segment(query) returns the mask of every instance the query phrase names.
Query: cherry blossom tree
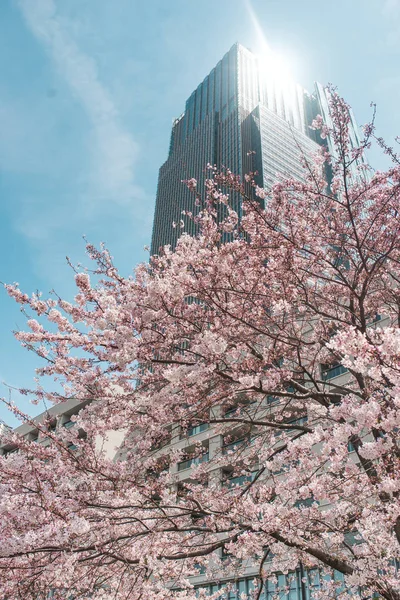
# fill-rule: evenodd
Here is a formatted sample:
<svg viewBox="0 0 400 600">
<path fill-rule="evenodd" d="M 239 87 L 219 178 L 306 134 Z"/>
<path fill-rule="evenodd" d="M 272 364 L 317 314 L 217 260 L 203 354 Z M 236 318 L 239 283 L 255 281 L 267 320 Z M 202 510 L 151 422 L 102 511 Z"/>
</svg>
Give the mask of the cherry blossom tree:
<svg viewBox="0 0 400 600">
<path fill-rule="evenodd" d="M 72 397 L 86 403 L 72 429 L 45 431 L 52 443 L 46 447 L 9 433 L 19 452 L 0 458 L 0 589 L 2 598 L 46 598 L 50 591 L 57 598 L 133 599 L 195 599 L 192 577 L 204 567 L 210 581 L 239 576 L 248 564 L 256 564 L 259 575 L 253 596 L 260 599 L 265 579 L 279 572 L 318 567 L 327 576 L 318 597 L 400 599 L 400 441 L 400 238 L 399 234 L 400 162 L 394 150 L 379 142 L 393 161 L 388 172 L 371 172 L 361 158 L 375 136 L 373 123 L 364 128 L 365 137 L 357 149 L 350 144 L 348 105 L 331 89 L 331 128 L 318 119 L 314 124 L 333 144 L 334 154 L 325 144 L 312 162 L 304 159 L 304 181 L 281 180 L 269 191 L 258 188 L 251 173 L 244 182 L 228 170 L 211 167 L 204 194 L 193 179 L 186 182 L 195 195 L 199 213 L 191 215 L 201 231 L 195 239 L 183 233 L 174 252 L 167 246 L 127 279 L 119 274 L 107 249 L 86 246 L 95 268 L 76 272 L 77 296 L 72 304 L 58 297 L 27 296 L 16 285 L 6 286 L 9 294 L 36 318 L 28 318 L 29 331 L 15 333 L 22 344 L 42 357 L 37 389 L 30 392 L 36 400 L 60 403 Z M 112 431 L 122 432 L 123 441 L 115 458 L 110 459 L 99 442 Z M 230 205 L 231 194 L 242 194 L 243 215 L 239 218 Z"/>
</svg>

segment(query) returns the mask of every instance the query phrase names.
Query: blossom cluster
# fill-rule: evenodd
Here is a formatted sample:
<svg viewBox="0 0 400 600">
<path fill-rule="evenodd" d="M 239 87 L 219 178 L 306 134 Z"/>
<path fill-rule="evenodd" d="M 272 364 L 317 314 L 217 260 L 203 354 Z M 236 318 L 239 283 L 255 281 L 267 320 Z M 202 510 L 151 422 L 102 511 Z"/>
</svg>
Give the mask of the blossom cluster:
<svg viewBox="0 0 400 600">
<path fill-rule="evenodd" d="M 41 356 L 40 382 L 32 397 L 58 403 L 73 398 L 83 403 L 72 429 L 42 430 L 51 442 L 46 447 L 10 433 L 3 443 L 20 451 L 0 457 L 0 591 L 3 598 L 65 597 L 67 592 L 78 598 L 106 599 L 193 600 L 203 593 L 194 589 L 195 578 L 204 566 L 210 582 L 242 575 L 249 564 L 256 565 L 261 582 L 278 571 L 288 573 L 298 566 L 322 570 L 320 598 L 352 598 L 356 594 L 399 600 L 400 522 L 400 296 L 399 165 L 369 178 L 358 161 L 367 142 L 355 154 L 349 139 L 349 108 L 333 89 L 331 95 L 332 124 L 328 131 L 320 118 L 314 125 L 330 138 L 337 151 L 331 155 L 326 148 L 305 166 L 304 181 L 282 180 L 267 191 L 225 169 L 212 167 L 196 219 L 199 236 L 181 235 L 175 252 L 168 247 L 135 270 L 135 277 L 120 276 L 106 248 L 87 247 L 95 266 L 95 277 L 82 270 L 76 275 L 77 295 L 74 302 L 23 294 L 16 283 L 6 290 L 29 314 L 28 331 L 15 333 L 21 343 Z M 104 450 L 104 440 L 119 432 L 123 441 L 112 459 Z M 239 215 L 231 204 L 230 193 L 241 194 L 243 213 Z M 197 196 L 200 192 L 195 179 L 185 182 Z M 332 574 L 341 573 L 340 586 Z M 51 378 L 58 383 L 48 390 Z M 331 171 L 330 186 L 324 178 Z"/>
</svg>

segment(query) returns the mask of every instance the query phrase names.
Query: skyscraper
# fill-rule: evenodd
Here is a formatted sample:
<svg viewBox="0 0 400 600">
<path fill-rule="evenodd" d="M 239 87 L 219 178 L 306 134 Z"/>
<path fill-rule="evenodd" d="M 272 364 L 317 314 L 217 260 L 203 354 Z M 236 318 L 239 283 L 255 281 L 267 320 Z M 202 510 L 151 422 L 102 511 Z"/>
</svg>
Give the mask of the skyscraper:
<svg viewBox="0 0 400 600">
<path fill-rule="evenodd" d="M 333 155 L 336 151 L 330 138 L 323 140 L 310 126 L 314 118 L 320 113 L 328 127 L 332 125 L 329 109 L 329 91 L 320 84 L 316 84 L 312 94 L 283 76 L 272 62 L 257 56 L 239 44 L 235 44 L 199 85 L 186 102 L 185 112 L 173 122 L 168 158 L 160 168 L 153 228 L 151 253 L 156 255 L 165 244 L 175 246 L 182 229 L 172 225 L 183 219 L 185 224 L 184 231 L 194 235 L 196 225 L 182 216 L 182 211 L 195 211 L 194 196 L 181 181 L 194 177 L 198 182 L 198 190 L 202 191 L 208 163 L 229 168 L 233 173 L 243 176 L 249 172 L 258 172 L 257 184 L 268 189 L 283 175 L 300 180 L 304 179 L 302 156 L 310 157 L 323 143 Z M 265 580 L 260 598 L 271 600 L 277 597 L 306 600 L 318 594 L 322 580 L 318 567 L 304 569 L 301 562 L 296 569 L 286 574 L 278 573 L 275 579 Z M 202 572 L 191 578 L 191 584 L 208 595 L 225 589 L 224 598 L 238 599 L 243 594 L 251 594 L 259 574 L 256 565 L 250 561 L 243 563 L 240 574 L 233 572 L 214 579 Z M 203 456 L 206 462 L 224 451 L 220 437 L 205 423 L 189 429 L 184 435 L 178 426 L 173 443 L 186 449 L 193 448 L 193 439 L 207 450 Z M 190 472 L 194 461 L 190 459 L 170 466 L 170 470 L 177 475 L 177 487 L 190 479 Z M 232 478 L 222 469 L 219 474 L 221 485 L 242 486 L 253 477 L 244 475 Z M 350 143 L 356 146 L 360 145 L 355 120 L 350 110 Z M 240 215 L 241 211 L 240 196 L 231 193 L 231 202 Z M 326 374 L 327 378 L 341 377 L 344 371 L 337 368 Z M 343 579 L 343 575 L 335 571 L 332 578 L 339 584 Z"/>
<path fill-rule="evenodd" d="M 182 210 L 194 211 L 194 197 L 181 181 L 193 177 L 197 179 L 200 191 L 206 175 L 205 168 L 208 163 L 227 167 L 236 174 L 243 175 L 251 171 L 258 171 L 258 184 L 268 189 L 281 174 L 301 179 L 305 176 L 301 166 L 301 154 L 308 156 L 317 149 L 318 136 L 309 127 L 314 117 L 327 112 L 327 94 L 323 86 L 317 84 L 314 95 L 308 94 L 302 87 L 283 77 L 271 59 L 263 59 L 239 44 L 235 44 L 190 96 L 186 103 L 185 112 L 173 122 L 168 159 L 160 167 L 151 248 L 152 254 L 159 252 L 160 247 L 170 243 L 173 248 L 182 230 L 172 225 L 182 220 Z M 195 224 L 187 219 L 184 231 L 195 234 Z M 233 195 L 230 200 L 241 215 L 240 198 Z"/>
</svg>

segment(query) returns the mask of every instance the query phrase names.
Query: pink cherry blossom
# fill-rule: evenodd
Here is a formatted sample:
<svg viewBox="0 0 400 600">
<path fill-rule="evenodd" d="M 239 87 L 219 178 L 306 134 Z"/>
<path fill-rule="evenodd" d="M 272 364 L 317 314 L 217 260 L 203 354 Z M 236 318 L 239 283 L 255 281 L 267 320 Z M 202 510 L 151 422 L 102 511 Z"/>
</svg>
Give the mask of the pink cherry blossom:
<svg viewBox="0 0 400 600">
<path fill-rule="evenodd" d="M 185 182 L 201 201 L 195 219 L 200 233 L 195 238 L 183 233 L 174 252 L 169 246 L 136 269 L 134 278 L 121 276 L 105 248 L 86 247 L 96 273 L 91 279 L 85 270 L 75 276 L 78 292 L 74 302 L 23 294 L 16 284 L 5 288 L 28 315 L 28 331 L 16 332 L 17 340 L 40 357 L 37 388 L 29 391 L 31 398 L 57 404 L 73 399 L 83 403 L 71 429 L 45 421 L 38 425 L 39 443 L 12 432 L 4 435 L 2 447 L 19 449 L 0 457 L 0 591 L 3 598 L 77 598 L 129 600 L 195 599 L 206 594 L 193 588 L 200 568 L 205 567 L 209 581 L 240 578 L 251 564 L 260 590 L 263 578 L 274 580 L 276 572 L 289 573 L 300 564 L 304 570 L 320 569 L 322 588 L 314 598 L 373 598 L 399 600 L 400 522 L 400 224 L 399 219 L 400 163 L 390 151 L 394 166 L 371 177 L 361 163 L 362 152 L 373 137 L 373 126 L 367 127 L 358 152 L 349 143 L 349 106 L 331 89 L 332 128 L 324 131 L 336 152 L 323 149 L 305 168 L 303 181 L 279 180 L 268 193 L 255 185 L 252 174 L 245 182 L 227 169 L 212 167 L 203 193 L 192 178 Z M 243 215 L 236 212 L 231 199 L 241 194 Z M 13 404 L 8 407 L 25 422 L 30 422 Z M 333 174 L 329 187 L 325 178 L 328 171 Z M 266 201 L 261 205 L 248 190 Z M 320 117 L 314 126 L 324 127 Z"/>
</svg>

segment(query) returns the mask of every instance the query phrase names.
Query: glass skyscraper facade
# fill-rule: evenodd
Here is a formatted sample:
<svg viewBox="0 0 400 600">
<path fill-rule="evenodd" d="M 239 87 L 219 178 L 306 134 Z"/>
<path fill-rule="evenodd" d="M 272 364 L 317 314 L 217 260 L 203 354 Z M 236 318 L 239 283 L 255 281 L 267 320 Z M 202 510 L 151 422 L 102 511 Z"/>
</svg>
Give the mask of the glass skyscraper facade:
<svg viewBox="0 0 400 600">
<path fill-rule="evenodd" d="M 157 253 L 166 243 L 174 247 L 182 230 L 172 224 L 181 222 L 183 210 L 194 211 L 194 197 L 181 181 L 194 177 L 198 182 L 198 190 L 202 190 L 206 176 L 205 169 L 208 163 L 227 167 L 236 174 L 243 175 L 251 171 L 258 171 L 258 184 L 268 189 L 281 176 L 290 176 L 301 180 L 304 175 L 301 165 L 301 155 L 310 156 L 317 148 L 317 134 L 308 127 L 317 114 L 325 115 L 327 110 L 327 96 L 323 86 L 317 85 L 314 94 L 310 95 L 302 87 L 291 81 L 284 81 L 269 63 L 239 44 L 235 44 L 202 82 L 187 100 L 184 113 L 173 122 L 168 159 L 160 167 L 151 248 L 152 254 Z M 185 231 L 194 235 L 196 225 L 185 218 Z M 233 195 L 231 201 L 240 215 L 240 198 Z"/>
<path fill-rule="evenodd" d="M 183 217 L 182 211 L 196 212 L 195 197 L 182 182 L 193 177 L 197 179 L 199 193 L 203 191 L 207 164 L 227 167 L 234 173 L 243 176 L 250 172 L 258 171 L 257 184 L 268 189 L 281 177 L 291 177 L 301 181 L 305 175 L 302 165 L 303 157 L 308 158 L 319 148 L 319 144 L 326 144 L 330 152 L 334 152 L 331 139 L 321 140 L 318 134 L 310 128 L 313 119 L 320 113 L 329 127 L 331 123 L 329 112 L 329 92 L 318 83 L 311 95 L 294 82 L 282 79 L 272 65 L 264 64 L 263 60 L 239 44 L 235 44 L 200 84 L 187 100 L 184 113 L 173 122 L 168 158 L 160 168 L 152 237 L 151 254 L 158 254 L 164 245 L 175 246 L 182 230 L 195 235 L 197 225 Z M 312 600 L 318 597 L 323 580 L 328 577 L 315 568 L 304 569 L 300 564 L 296 570 L 265 580 L 258 596 L 261 600 Z M 241 566 L 237 573 L 232 566 L 232 575 L 225 574 L 216 580 L 200 570 L 198 575 L 190 579 L 200 598 L 221 591 L 223 600 L 238 600 L 245 594 L 249 599 L 254 591 L 259 573 L 257 565 L 250 562 Z M 196 436 L 208 450 L 203 456 L 206 461 L 217 452 L 221 441 L 207 427 L 200 426 L 186 432 L 187 437 Z M 193 460 L 187 460 L 170 467 L 176 474 L 178 482 L 188 481 Z M 343 576 L 335 571 L 332 576 L 338 588 L 331 598 L 339 597 L 343 590 Z M 355 147 L 359 143 L 355 121 L 351 113 L 351 142 Z M 230 193 L 230 200 L 237 212 L 241 214 L 240 196 Z M 247 477 L 240 477 L 230 482 L 241 486 Z M 182 219 L 185 223 L 184 229 L 172 225 Z"/>
</svg>

